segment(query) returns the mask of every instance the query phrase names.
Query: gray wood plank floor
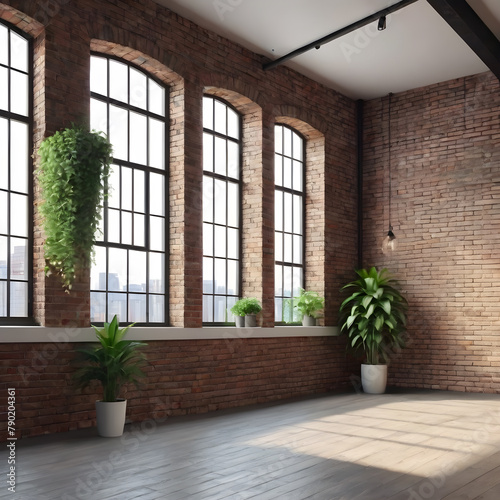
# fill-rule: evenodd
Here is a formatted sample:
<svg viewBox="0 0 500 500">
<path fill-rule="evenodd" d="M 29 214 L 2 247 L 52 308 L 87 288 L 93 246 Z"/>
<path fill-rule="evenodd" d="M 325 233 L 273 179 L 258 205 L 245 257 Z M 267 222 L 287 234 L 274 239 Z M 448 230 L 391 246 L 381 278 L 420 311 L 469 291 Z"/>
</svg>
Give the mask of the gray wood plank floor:
<svg viewBox="0 0 500 500">
<path fill-rule="evenodd" d="M 15 494 L 9 493 L 5 479 L 0 486 L 0 498 L 28 500 L 157 500 L 161 499 L 240 500 L 308 499 L 323 500 L 500 500 L 500 396 L 436 391 L 408 391 L 375 396 L 360 394 L 328 395 L 269 406 L 255 407 L 194 417 L 179 417 L 128 425 L 123 438 L 98 438 L 94 429 L 17 441 L 17 485 Z M 3 448 L 0 458 L 6 469 L 7 457 Z"/>
</svg>

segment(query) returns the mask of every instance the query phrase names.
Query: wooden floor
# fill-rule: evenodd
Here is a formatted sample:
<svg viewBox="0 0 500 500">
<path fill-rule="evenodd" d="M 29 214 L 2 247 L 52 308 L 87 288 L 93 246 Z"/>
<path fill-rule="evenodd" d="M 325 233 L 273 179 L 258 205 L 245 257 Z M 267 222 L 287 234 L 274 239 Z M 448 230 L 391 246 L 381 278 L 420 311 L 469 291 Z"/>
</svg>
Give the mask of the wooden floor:
<svg viewBox="0 0 500 500">
<path fill-rule="evenodd" d="M 151 421 L 129 427 L 122 438 L 99 438 L 93 430 L 17 441 L 17 486 L 15 495 L 8 493 L 5 478 L 0 486 L 0 498 L 31 500 L 191 499 L 264 500 L 284 499 L 347 500 L 422 500 L 435 499 L 458 500 L 500 500 L 500 396 L 427 391 L 423 392 L 410 391 L 376 396 L 361 394 L 331 395 L 293 402 L 197 417 L 170 418 L 163 423 Z"/>
</svg>

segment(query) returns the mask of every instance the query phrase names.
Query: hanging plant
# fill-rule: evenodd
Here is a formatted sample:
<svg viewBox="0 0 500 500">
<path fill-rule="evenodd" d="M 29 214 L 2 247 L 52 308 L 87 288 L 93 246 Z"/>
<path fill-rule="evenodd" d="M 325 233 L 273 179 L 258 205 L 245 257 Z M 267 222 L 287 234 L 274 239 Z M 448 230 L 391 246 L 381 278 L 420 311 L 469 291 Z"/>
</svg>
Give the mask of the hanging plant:
<svg viewBox="0 0 500 500">
<path fill-rule="evenodd" d="M 89 267 L 92 257 L 95 235 L 101 215 L 105 184 L 108 177 L 112 155 L 112 148 L 107 138 L 100 134 L 75 124 L 43 140 L 38 152 L 40 156 L 40 166 L 37 172 L 42 198 L 39 210 L 42 217 L 46 240 L 45 239 L 44 253 L 47 265 L 45 269 L 47 274 L 54 272 L 61 276 L 66 291 L 70 290 L 75 277 L 75 269 Z"/>
</svg>

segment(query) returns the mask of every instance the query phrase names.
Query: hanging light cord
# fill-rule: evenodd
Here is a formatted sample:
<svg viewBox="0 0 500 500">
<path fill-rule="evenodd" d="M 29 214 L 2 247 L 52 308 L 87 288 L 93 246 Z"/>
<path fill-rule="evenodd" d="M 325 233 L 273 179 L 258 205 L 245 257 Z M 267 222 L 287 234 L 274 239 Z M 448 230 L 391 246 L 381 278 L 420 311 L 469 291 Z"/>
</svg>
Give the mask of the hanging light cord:
<svg viewBox="0 0 500 500">
<path fill-rule="evenodd" d="M 389 231 L 392 231 L 392 210 L 391 212 L 392 206 L 391 207 L 392 200 L 392 183 L 391 160 L 391 143 L 392 145 L 391 136 L 391 99 L 392 93 L 389 93 L 388 110 L 388 152 L 389 156 L 388 160 L 389 172 Z"/>
</svg>

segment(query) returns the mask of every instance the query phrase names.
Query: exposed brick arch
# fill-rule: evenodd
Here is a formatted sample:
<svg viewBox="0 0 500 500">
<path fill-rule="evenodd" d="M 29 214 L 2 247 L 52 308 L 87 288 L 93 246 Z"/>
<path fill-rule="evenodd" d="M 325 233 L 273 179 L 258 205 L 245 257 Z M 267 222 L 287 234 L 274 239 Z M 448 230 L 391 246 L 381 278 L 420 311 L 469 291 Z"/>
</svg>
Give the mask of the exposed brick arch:
<svg viewBox="0 0 500 500">
<path fill-rule="evenodd" d="M 229 101 L 233 99 L 237 100 L 242 98 L 254 103 L 261 107 L 266 107 L 269 101 L 268 97 L 257 87 L 244 80 L 229 77 L 215 73 L 201 73 L 200 80 L 204 86 L 206 94 L 216 95 Z"/>
<path fill-rule="evenodd" d="M 302 133 L 306 137 L 311 139 L 318 135 L 325 135 L 328 131 L 328 124 L 319 116 L 310 110 L 288 105 L 281 105 L 273 107 L 272 111 L 276 122 L 282 123 L 286 124 Z"/>
<path fill-rule="evenodd" d="M 43 24 L 36 19 L 8 5 L 0 4 L 0 19 L 1 19 L 11 24 L 21 30 L 28 35 L 35 38 L 41 34 L 44 28 Z"/>
<path fill-rule="evenodd" d="M 91 50 L 101 51 L 96 45 L 98 43 L 105 50 L 111 50 L 111 53 L 117 57 L 132 61 L 139 54 L 147 54 L 146 59 L 152 58 L 179 75 L 186 75 L 187 69 L 184 61 L 168 50 L 164 43 L 160 42 L 160 33 L 161 27 L 154 25 L 150 26 L 141 33 L 132 33 L 124 29 L 120 26 L 109 24 L 103 21 L 99 23 L 90 21 L 88 26 L 93 45 L 96 47 Z M 142 62 L 136 60 L 136 64 L 142 65 Z"/>
<path fill-rule="evenodd" d="M 174 89 L 178 87 L 182 88 L 184 83 L 182 77 L 169 67 L 159 60 L 150 55 L 149 53 L 113 42 L 103 40 L 91 39 L 90 49 L 93 51 L 117 57 L 134 64 L 163 82 L 167 85 Z"/>
<path fill-rule="evenodd" d="M 242 114 L 246 115 L 247 114 L 259 112 L 261 108 L 252 98 L 233 90 L 211 86 L 204 86 L 204 94 L 218 97 L 228 102 Z"/>
<path fill-rule="evenodd" d="M 324 139 L 324 134 L 320 131 L 311 125 L 307 122 L 300 119 L 296 117 L 288 116 L 276 116 L 275 119 L 276 123 L 279 123 L 287 125 L 301 133 L 307 140 L 319 140 Z"/>
</svg>

